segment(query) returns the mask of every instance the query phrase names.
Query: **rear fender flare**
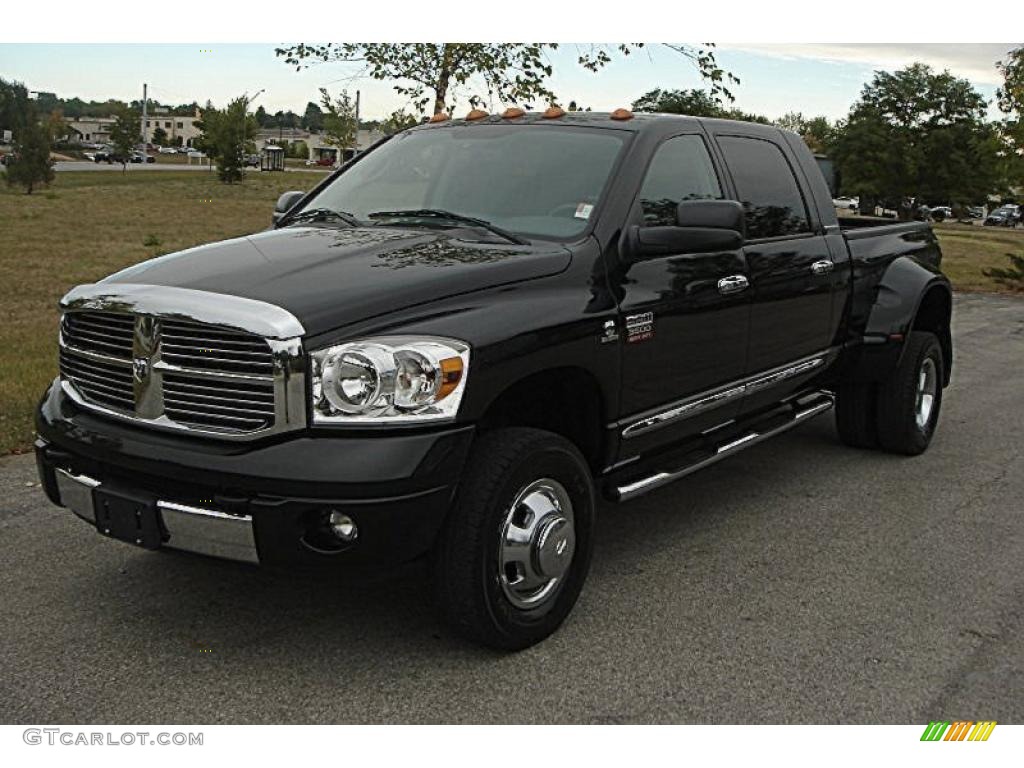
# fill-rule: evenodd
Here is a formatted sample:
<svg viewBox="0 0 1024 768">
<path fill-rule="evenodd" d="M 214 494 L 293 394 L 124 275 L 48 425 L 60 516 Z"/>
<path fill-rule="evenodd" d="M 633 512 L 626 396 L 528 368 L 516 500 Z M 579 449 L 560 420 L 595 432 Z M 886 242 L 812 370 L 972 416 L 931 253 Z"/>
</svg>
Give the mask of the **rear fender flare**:
<svg viewBox="0 0 1024 768">
<path fill-rule="evenodd" d="M 914 327 L 924 299 L 939 291 L 937 298 L 930 298 L 929 302 L 941 299 L 943 303 L 942 317 L 934 330 L 942 345 L 945 359 L 944 384 L 948 384 L 951 372 L 952 354 L 950 331 L 950 312 L 952 304 L 952 290 L 948 279 L 935 267 L 909 256 L 901 256 L 894 260 L 884 273 L 878 285 L 875 299 L 865 328 L 857 378 L 879 380 L 886 377 L 902 360 L 907 336 Z"/>
</svg>

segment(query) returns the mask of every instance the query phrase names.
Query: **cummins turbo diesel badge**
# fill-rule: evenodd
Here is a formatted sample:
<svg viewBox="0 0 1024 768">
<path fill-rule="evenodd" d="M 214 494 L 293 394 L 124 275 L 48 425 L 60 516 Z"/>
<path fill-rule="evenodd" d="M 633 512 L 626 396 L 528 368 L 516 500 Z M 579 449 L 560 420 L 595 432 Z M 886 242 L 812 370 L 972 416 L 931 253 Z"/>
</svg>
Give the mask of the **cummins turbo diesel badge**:
<svg viewBox="0 0 1024 768">
<path fill-rule="evenodd" d="M 638 314 L 626 316 L 626 321 L 627 343 L 632 343 L 647 340 L 653 337 L 654 331 L 654 312 L 646 312 Z"/>
</svg>

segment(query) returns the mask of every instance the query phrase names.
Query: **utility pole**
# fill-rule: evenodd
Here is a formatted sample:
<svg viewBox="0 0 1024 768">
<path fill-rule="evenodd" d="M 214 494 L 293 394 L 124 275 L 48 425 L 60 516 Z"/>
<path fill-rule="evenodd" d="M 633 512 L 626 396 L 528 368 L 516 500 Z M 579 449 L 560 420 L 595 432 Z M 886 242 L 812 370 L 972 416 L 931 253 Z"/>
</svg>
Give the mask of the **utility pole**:
<svg viewBox="0 0 1024 768">
<path fill-rule="evenodd" d="M 353 155 L 359 151 L 359 136 L 360 114 L 360 92 L 357 88 L 355 103 L 355 137 L 354 141 L 355 145 Z"/>
<path fill-rule="evenodd" d="M 141 129 L 143 144 L 142 151 L 145 156 L 148 147 L 147 124 L 147 106 L 148 100 L 147 96 L 148 92 L 148 87 L 146 83 L 143 83 L 143 90 Z"/>
</svg>

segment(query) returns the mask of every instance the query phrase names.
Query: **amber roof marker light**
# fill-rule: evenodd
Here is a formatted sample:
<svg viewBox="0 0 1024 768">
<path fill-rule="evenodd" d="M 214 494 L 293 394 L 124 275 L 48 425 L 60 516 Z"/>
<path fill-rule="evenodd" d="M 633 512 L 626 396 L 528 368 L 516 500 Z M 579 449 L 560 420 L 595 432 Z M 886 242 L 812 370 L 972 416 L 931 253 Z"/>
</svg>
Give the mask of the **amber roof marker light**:
<svg viewBox="0 0 1024 768">
<path fill-rule="evenodd" d="M 433 123 L 442 122 L 449 120 L 448 114 L 443 112 L 438 112 L 429 119 L 429 123 Z"/>
<path fill-rule="evenodd" d="M 546 119 L 554 119 L 559 118 L 565 115 L 566 111 L 559 106 L 555 105 L 550 105 L 541 116 Z"/>
<path fill-rule="evenodd" d="M 474 108 L 466 115 L 465 120 L 469 121 L 473 121 L 482 119 L 487 117 L 490 114 L 486 111 L 478 108 Z"/>
<path fill-rule="evenodd" d="M 629 120 L 634 118 L 634 113 L 624 108 L 619 108 L 610 113 L 610 119 L 615 120 Z"/>
<path fill-rule="evenodd" d="M 523 117 L 526 113 L 523 109 L 516 107 L 509 107 L 502 113 L 501 117 L 504 119 L 513 119 Z"/>
</svg>

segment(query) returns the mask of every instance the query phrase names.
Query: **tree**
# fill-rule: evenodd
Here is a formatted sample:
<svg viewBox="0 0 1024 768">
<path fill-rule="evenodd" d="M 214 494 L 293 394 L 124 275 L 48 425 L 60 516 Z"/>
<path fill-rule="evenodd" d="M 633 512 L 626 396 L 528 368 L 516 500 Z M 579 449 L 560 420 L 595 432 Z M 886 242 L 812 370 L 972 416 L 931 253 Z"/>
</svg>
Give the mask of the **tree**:
<svg viewBox="0 0 1024 768">
<path fill-rule="evenodd" d="M 47 127 L 33 119 L 20 129 L 14 140 L 14 161 L 7 169 L 7 183 L 12 186 L 16 184 L 24 186 L 27 194 L 31 194 L 36 185 L 49 184 L 54 180 L 53 162 L 50 157 L 50 141 Z"/>
<path fill-rule="evenodd" d="M 357 135 L 357 123 L 354 103 L 344 89 L 336 99 L 332 99 L 326 88 L 320 88 L 321 104 L 324 110 L 323 121 L 323 131 L 326 143 L 331 146 L 337 147 L 342 154 L 346 150 L 355 146 Z"/>
<path fill-rule="evenodd" d="M 260 128 L 263 128 L 268 126 L 269 117 L 264 107 L 261 104 L 257 109 L 254 116 L 257 123 Z"/>
<path fill-rule="evenodd" d="M 58 108 L 51 111 L 47 118 L 45 126 L 51 144 L 55 144 L 65 141 L 71 131 L 69 124 L 65 121 L 62 110 Z"/>
<path fill-rule="evenodd" d="M 122 164 L 122 172 L 126 171 L 127 165 L 133 152 L 141 139 L 140 114 L 132 108 L 122 108 L 116 115 L 116 120 L 110 131 L 110 141 L 115 150 L 115 154 Z"/>
<path fill-rule="evenodd" d="M 391 113 L 385 120 L 380 123 L 379 130 L 386 135 L 392 135 L 414 126 L 419 122 L 416 117 L 400 109 Z"/>
<path fill-rule="evenodd" d="M 216 162 L 220 181 L 227 183 L 234 183 L 244 179 L 243 162 L 243 154 L 254 148 L 252 142 L 258 130 L 258 125 L 254 116 L 248 112 L 248 97 L 244 95 L 233 100 L 223 109 L 216 109 L 210 103 L 202 113 L 202 118 L 196 125 L 202 133 L 199 139 L 199 147 Z"/>
<path fill-rule="evenodd" d="M 28 92 L 23 84 L 16 82 L 8 82 L 0 78 L 0 130 L 10 130 L 13 136 L 17 136 L 20 130 L 36 119 L 36 109 L 28 96 Z"/>
<path fill-rule="evenodd" d="M 676 90 L 664 90 L 659 88 L 648 92 L 632 103 L 632 111 L 688 115 L 698 117 L 708 117 L 741 120 L 750 122 L 769 123 L 768 119 L 762 116 L 723 106 L 713 93 L 702 89 Z"/>
<path fill-rule="evenodd" d="M 1004 140 L 1004 153 L 1002 157 L 1002 169 L 1007 187 L 1024 184 L 1024 47 L 1019 47 L 1010 52 L 1008 59 L 997 63 L 997 67 L 1003 76 L 1004 83 L 997 91 L 997 102 L 1001 111 L 1007 115 L 1001 126 L 1000 132 Z"/>
<path fill-rule="evenodd" d="M 343 43 L 313 44 L 301 43 L 290 47 L 276 49 L 276 54 L 299 70 L 312 61 L 360 63 L 371 78 L 393 82 L 394 91 L 409 99 L 416 113 L 440 113 L 455 108 L 455 89 L 468 90 L 467 100 L 473 106 L 493 98 L 503 103 L 520 104 L 529 109 L 534 102 L 555 102 L 555 95 L 546 84 L 554 70 L 546 55 L 560 46 L 553 43 L 421 43 L 411 44 Z M 696 66 L 701 77 L 710 83 L 713 94 L 732 98 L 727 86 L 740 81 L 717 66 L 712 43 L 700 48 L 680 45 L 667 46 Z M 614 55 L 628 56 L 644 44 L 619 44 L 613 47 L 598 45 L 579 50 L 577 59 L 580 66 L 595 73 L 608 64 Z"/>
<path fill-rule="evenodd" d="M 323 128 L 323 113 L 320 107 L 314 102 L 308 102 L 301 122 L 301 127 L 312 132 L 320 132 Z"/>
<path fill-rule="evenodd" d="M 965 80 L 954 77 L 947 71 L 938 74 L 926 65 L 917 63 L 894 73 L 876 72 L 871 82 L 865 85 L 859 99 L 835 139 L 832 151 L 846 193 L 882 200 L 909 216 L 912 210 L 908 202 L 959 205 L 983 201 L 998 181 L 999 140 L 992 126 L 986 123 L 986 100 Z"/>
<path fill-rule="evenodd" d="M 1004 79 L 1004 83 L 997 91 L 998 105 L 1003 112 L 1010 114 L 1016 114 L 1019 118 L 1024 116 L 1024 46 L 1015 49 L 1010 52 L 1006 61 L 1001 61 L 996 64 Z"/>
<path fill-rule="evenodd" d="M 160 146 L 166 146 L 168 142 L 168 136 L 166 130 L 162 127 L 158 126 L 154 131 L 151 138 L 153 144 Z"/>
<path fill-rule="evenodd" d="M 826 153 L 832 141 L 834 133 L 834 128 L 828 119 L 823 116 L 807 118 L 800 112 L 791 111 L 772 122 L 777 127 L 795 132 L 802 137 L 813 153 Z"/>
</svg>

